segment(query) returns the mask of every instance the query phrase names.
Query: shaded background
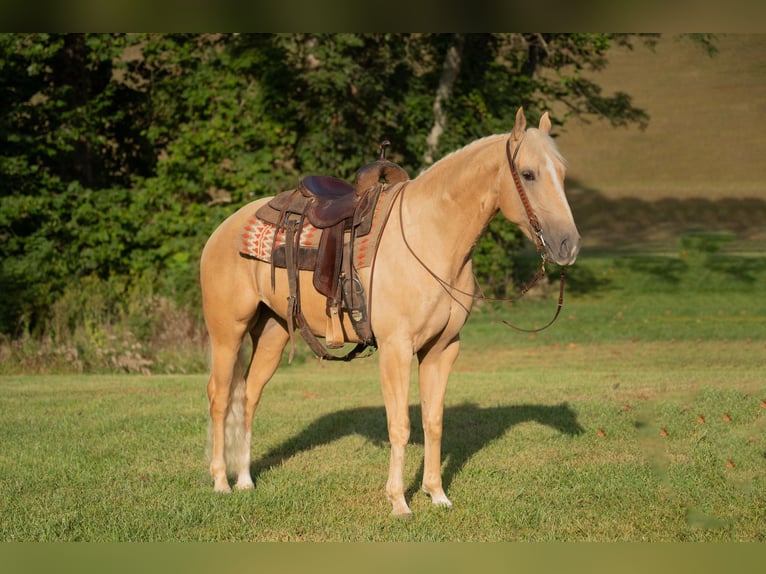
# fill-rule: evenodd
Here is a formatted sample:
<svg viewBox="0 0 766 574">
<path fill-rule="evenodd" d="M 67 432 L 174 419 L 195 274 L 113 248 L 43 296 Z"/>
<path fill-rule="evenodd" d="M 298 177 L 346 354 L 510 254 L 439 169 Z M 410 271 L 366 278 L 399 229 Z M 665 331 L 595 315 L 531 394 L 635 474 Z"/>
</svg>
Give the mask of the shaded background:
<svg viewBox="0 0 766 574">
<path fill-rule="evenodd" d="M 602 71 L 589 74 L 608 92 L 623 91 L 633 96 L 635 106 L 645 109 L 651 118 L 645 130 L 635 126 L 615 129 L 605 122 L 574 119 L 561 129 L 558 142 L 569 163 L 569 197 L 584 240 L 585 255 L 589 248 L 652 249 L 673 250 L 678 235 L 691 230 L 729 230 L 736 238 L 726 248 L 742 252 L 761 251 L 766 240 L 766 135 L 762 126 L 766 111 L 766 34 L 726 34 L 717 36 L 718 54 L 710 58 L 696 47 L 671 36 L 662 36 L 655 47 L 637 46 L 632 50 L 614 46 L 608 53 L 609 65 Z"/>
</svg>

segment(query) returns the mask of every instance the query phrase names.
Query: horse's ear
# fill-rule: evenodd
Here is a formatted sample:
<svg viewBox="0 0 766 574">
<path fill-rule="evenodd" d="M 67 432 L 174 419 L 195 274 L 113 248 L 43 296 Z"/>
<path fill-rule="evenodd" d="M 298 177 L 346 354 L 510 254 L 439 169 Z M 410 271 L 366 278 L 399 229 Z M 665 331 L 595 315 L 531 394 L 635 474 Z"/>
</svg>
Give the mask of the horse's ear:
<svg viewBox="0 0 766 574">
<path fill-rule="evenodd" d="M 513 138 L 517 140 L 521 139 L 526 129 L 526 119 L 524 115 L 523 109 L 521 106 L 517 111 L 515 123 L 512 134 Z"/>
<path fill-rule="evenodd" d="M 551 123 L 548 112 L 545 112 L 540 119 L 539 128 L 543 133 L 550 134 L 551 130 Z"/>
</svg>

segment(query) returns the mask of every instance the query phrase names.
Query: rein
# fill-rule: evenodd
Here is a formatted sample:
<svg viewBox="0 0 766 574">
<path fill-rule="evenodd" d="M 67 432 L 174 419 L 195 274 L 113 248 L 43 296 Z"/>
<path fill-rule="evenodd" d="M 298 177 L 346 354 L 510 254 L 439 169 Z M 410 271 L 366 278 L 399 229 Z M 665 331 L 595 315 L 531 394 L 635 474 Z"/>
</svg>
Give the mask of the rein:
<svg viewBox="0 0 766 574">
<path fill-rule="evenodd" d="M 399 206 L 399 221 L 402 240 L 410 253 L 423 268 L 429 274 L 434 278 L 451 298 L 467 312 L 471 312 L 464 304 L 455 297 L 454 292 L 467 296 L 474 300 L 509 303 L 518 302 L 545 274 L 545 267 L 547 260 L 545 249 L 545 242 L 541 226 L 532 208 L 522 184 L 515 163 L 515 159 L 524 137 L 522 137 L 513 153 L 511 153 L 511 137 L 509 136 L 506 145 L 506 153 L 511 174 L 516 188 L 526 212 L 529 221 L 535 236 L 537 251 L 541 254 L 542 264 L 535 276 L 529 281 L 515 298 L 489 298 L 484 296 L 477 282 L 476 285 L 480 292 L 479 296 L 456 288 L 433 272 L 421 258 L 414 251 L 405 235 L 403 220 L 403 212 L 404 188 L 400 189 Z M 501 320 L 507 326 L 521 332 L 530 333 L 536 333 L 544 330 L 551 326 L 557 319 L 563 306 L 565 286 L 565 273 L 563 267 L 560 274 L 560 282 L 559 295 L 556 312 L 551 320 L 544 327 L 529 329 L 518 327 L 505 320 Z"/>
</svg>

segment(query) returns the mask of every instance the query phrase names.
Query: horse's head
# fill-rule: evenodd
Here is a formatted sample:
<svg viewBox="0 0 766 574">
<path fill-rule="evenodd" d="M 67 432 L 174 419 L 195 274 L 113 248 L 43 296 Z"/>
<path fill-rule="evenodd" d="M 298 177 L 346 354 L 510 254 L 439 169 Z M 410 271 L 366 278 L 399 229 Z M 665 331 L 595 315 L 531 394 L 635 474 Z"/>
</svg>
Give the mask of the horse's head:
<svg viewBox="0 0 766 574">
<path fill-rule="evenodd" d="M 500 195 L 500 209 L 506 218 L 520 226 L 525 235 L 543 247 L 547 259 L 559 265 L 568 265 L 574 263 L 580 248 L 580 237 L 564 191 L 565 163 L 550 135 L 551 123 L 546 111 L 540 120 L 539 127 L 527 129 L 524 113 L 521 107 L 517 112 L 515 125 L 508 141 L 508 169 L 507 185 L 503 185 Z M 514 182 L 513 172 L 515 168 L 517 175 Z"/>
</svg>

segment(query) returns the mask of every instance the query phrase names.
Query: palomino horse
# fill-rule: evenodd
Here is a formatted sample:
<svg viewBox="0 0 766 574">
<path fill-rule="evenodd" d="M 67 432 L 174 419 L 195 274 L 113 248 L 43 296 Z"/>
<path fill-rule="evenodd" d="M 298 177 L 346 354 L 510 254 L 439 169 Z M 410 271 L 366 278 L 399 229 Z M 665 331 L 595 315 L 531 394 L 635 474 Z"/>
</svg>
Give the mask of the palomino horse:
<svg viewBox="0 0 766 574">
<path fill-rule="evenodd" d="M 403 484 L 404 452 L 410 436 L 409 401 L 411 362 L 416 355 L 419 363 L 418 373 L 425 447 L 422 487 L 435 505 L 452 506 L 442 487 L 441 468 L 442 423 L 446 383 L 460 346 L 460 331 L 469 316 L 475 287 L 471 256 L 477 239 L 498 210 L 544 250 L 544 258 L 562 266 L 574 263 L 581 242 L 564 191 L 565 165 L 550 136 L 551 123 L 546 112 L 536 128 L 527 129 L 523 111 L 519 109 L 512 132 L 480 139 L 442 159 L 414 179 L 403 184 L 380 240 L 373 274 L 368 267 L 359 271 L 366 293 L 371 293 L 370 318 L 378 349 L 379 367 L 390 442 L 390 465 L 386 491 L 395 515 L 410 515 Z M 208 386 L 212 448 L 210 468 L 217 492 L 230 492 L 226 469 L 237 476 L 236 489 L 254 488 L 250 472 L 251 423 L 263 389 L 276 370 L 289 337 L 286 317 L 289 289 L 285 270 L 278 268 L 273 289 L 270 263 L 240 257 L 237 239 L 244 224 L 267 199 L 261 199 L 247 205 L 225 220 L 208 240 L 201 257 L 201 281 L 204 315 L 211 343 L 211 370 Z M 301 307 L 312 332 L 322 337 L 326 323 L 326 297 L 316 292 L 309 277 L 301 281 Z M 242 339 L 249 332 L 254 346 L 249 369 L 245 369 L 239 356 Z M 348 342 L 359 342 L 347 318 L 343 325 Z M 516 170 L 517 187 L 510 165 Z"/>
</svg>

